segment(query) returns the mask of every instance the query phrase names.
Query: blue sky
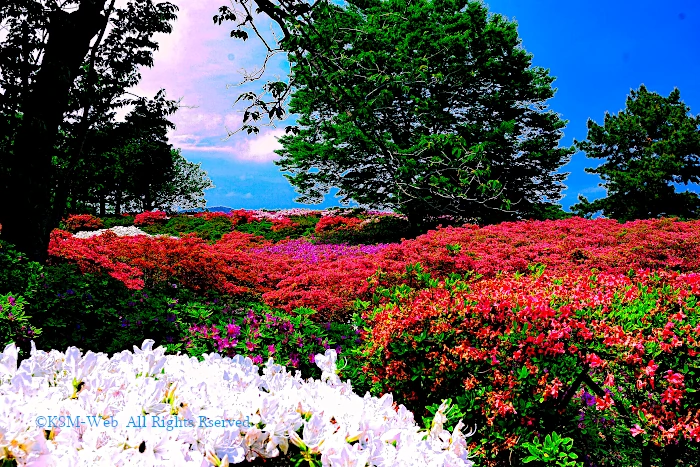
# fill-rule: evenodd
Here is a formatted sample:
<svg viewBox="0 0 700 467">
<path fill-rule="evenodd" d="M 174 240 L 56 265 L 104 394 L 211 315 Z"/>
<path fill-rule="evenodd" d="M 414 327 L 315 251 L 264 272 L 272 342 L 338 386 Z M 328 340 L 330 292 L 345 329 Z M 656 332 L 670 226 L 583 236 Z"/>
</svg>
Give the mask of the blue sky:
<svg viewBox="0 0 700 467">
<path fill-rule="evenodd" d="M 602 124 L 606 111 L 614 115 L 624 109 L 627 95 L 642 84 L 665 97 L 677 86 L 692 115 L 700 114 L 700 1 L 696 0 L 585 0 L 486 0 L 490 12 L 501 14 L 518 23 L 518 30 L 524 49 L 533 55 L 533 65 L 548 68 L 556 80 L 552 86 L 558 89 L 554 98 L 548 101 L 548 106 L 569 121 L 560 144 L 565 147 L 586 137 L 588 118 Z M 240 106 L 232 107 L 238 93 L 255 87 L 226 87 L 241 81 L 241 70 L 251 71 L 260 65 L 264 52 L 255 40 L 244 42 L 229 37 L 230 26 L 214 26 L 212 17 L 226 0 L 171 0 L 181 8 L 172 35 L 159 37 L 161 48 L 155 55 L 154 68 L 143 70 L 143 80 L 136 90 L 139 94 L 152 95 L 162 86 L 171 98 L 182 98 L 183 108 L 173 117 L 177 127 L 170 135 L 171 141 L 189 161 L 200 162 L 216 186 L 206 192 L 207 206 L 223 205 L 238 208 L 338 207 L 338 199 L 329 194 L 323 204 L 310 206 L 293 202 L 297 195 L 272 160 L 276 157 L 272 151 L 280 146 L 275 138 L 283 133 L 284 123 L 275 128 L 263 127 L 258 135 L 237 134 L 227 139 L 227 129 L 236 129 L 241 123 Z M 596 167 L 601 161 L 588 159 L 578 152 L 562 170 L 570 173 L 562 202 L 565 209 L 576 202 L 579 193 L 591 200 L 605 195 L 596 176 L 584 173 L 584 167 Z M 283 56 L 277 56 L 269 68 L 268 76 L 283 75 L 287 69 Z"/>
</svg>

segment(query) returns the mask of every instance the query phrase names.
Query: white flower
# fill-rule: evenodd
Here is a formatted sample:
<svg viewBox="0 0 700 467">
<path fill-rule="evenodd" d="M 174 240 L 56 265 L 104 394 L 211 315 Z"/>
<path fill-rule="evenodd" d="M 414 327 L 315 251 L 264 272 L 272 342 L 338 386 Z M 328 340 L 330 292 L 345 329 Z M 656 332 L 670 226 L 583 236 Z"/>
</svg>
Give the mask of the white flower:
<svg viewBox="0 0 700 467">
<path fill-rule="evenodd" d="M 7 453 L 17 460 L 18 466 L 76 467 L 84 465 L 135 466 L 226 466 L 261 457 L 270 458 L 287 454 L 291 444 L 320 457 L 324 466 L 364 466 L 368 463 L 381 467 L 400 466 L 470 466 L 461 422 L 451 434 L 444 429 L 446 405 L 439 410 L 427 440 L 414 421 L 413 414 L 403 406 L 395 407 L 390 393 L 378 399 L 366 394 L 363 398 L 353 393 L 350 383 L 341 383 L 336 374 L 337 355 L 332 349 L 315 359 L 324 374 L 323 381 L 302 380 L 298 371 L 293 374 L 270 360 L 261 370 L 247 357 L 224 358 L 216 354 L 205 355 L 203 362 L 184 356 L 165 356 L 163 347 L 153 348 L 154 341 L 148 340 L 132 352 L 125 351 L 110 357 L 69 347 L 66 353 L 37 351 L 33 346 L 30 356 L 17 369 L 17 348 L 10 344 L 0 355 L 0 462 Z M 63 417 L 67 423 L 49 426 L 47 416 L 55 421 Z"/>
<path fill-rule="evenodd" d="M 6 346 L 0 358 L 0 377 L 12 377 L 17 370 L 18 351 L 14 343 L 12 343 Z"/>
</svg>

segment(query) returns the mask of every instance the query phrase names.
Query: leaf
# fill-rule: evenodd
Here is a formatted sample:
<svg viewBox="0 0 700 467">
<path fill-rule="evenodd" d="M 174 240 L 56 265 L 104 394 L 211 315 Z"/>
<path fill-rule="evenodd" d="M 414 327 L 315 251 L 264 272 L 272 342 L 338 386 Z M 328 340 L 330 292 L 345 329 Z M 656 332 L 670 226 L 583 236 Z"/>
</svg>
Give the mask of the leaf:
<svg viewBox="0 0 700 467">
<path fill-rule="evenodd" d="M 230 34 L 230 37 L 239 38 L 239 39 L 243 39 L 244 41 L 248 39 L 248 33 L 244 31 L 238 30 L 232 30 Z"/>
</svg>

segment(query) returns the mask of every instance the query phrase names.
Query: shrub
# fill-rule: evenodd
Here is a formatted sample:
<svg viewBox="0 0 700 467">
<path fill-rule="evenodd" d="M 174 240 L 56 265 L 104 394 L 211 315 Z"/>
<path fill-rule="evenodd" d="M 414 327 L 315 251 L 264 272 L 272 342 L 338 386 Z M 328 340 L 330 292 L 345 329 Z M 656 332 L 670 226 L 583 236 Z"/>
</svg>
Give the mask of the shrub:
<svg viewBox="0 0 700 467">
<path fill-rule="evenodd" d="M 253 211 L 242 209 L 237 210 L 233 210 L 227 214 L 230 218 L 233 226 L 261 220 L 255 211 Z M 210 214 L 215 214 L 214 212 Z"/>
<path fill-rule="evenodd" d="M 166 222 L 167 218 L 167 214 L 162 211 L 148 211 L 136 215 L 134 219 L 134 226 L 146 226 L 155 224 L 159 223 L 161 224 Z"/>
<path fill-rule="evenodd" d="M 248 266 L 250 258 L 244 251 L 251 247 L 258 247 L 267 243 L 251 235 L 235 232 L 226 233 L 215 246 L 208 244 L 193 234 L 188 234 L 179 239 L 146 236 L 120 237 L 109 231 L 101 235 L 85 239 L 74 238 L 65 232 L 54 230 L 48 250 L 51 257 L 68 259 L 77 262 L 83 272 L 94 272 L 105 271 L 134 290 L 170 281 L 175 281 L 197 292 L 213 290 L 231 294 L 255 293 L 259 282 L 256 271 Z"/>
<path fill-rule="evenodd" d="M 181 291 L 166 286 L 155 290 L 141 290 L 137 292 L 127 289 L 123 283 L 105 274 L 93 273 L 81 273 L 76 264 L 56 264 L 45 267 L 37 291 L 29 303 L 32 324 L 42 329 L 41 335 L 36 339 L 39 346 L 51 349 L 58 349 L 70 346 L 111 353 L 129 349 L 133 343 L 145 338 L 157 338 L 161 342 L 176 342 L 180 339 L 171 305 Z"/>
<path fill-rule="evenodd" d="M 37 329 L 28 321 L 30 317 L 25 314 L 24 308 L 26 305 L 26 299 L 20 295 L 16 295 L 11 293 L 0 294 L 0 347 L 3 348 L 13 342 L 17 344 L 21 349 L 23 354 L 27 354 L 29 349 L 29 342 L 41 334 L 41 329 Z"/>
<path fill-rule="evenodd" d="M 573 451 L 599 465 L 636 465 L 646 454 L 657 461 L 675 449 L 674 459 L 692 459 L 700 444 L 700 399 L 694 389 L 700 382 L 700 368 L 696 362 L 700 347 L 700 307 L 698 300 L 700 276 L 638 271 L 634 278 L 618 274 L 550 276 L 540 267 L 532 267 L 528 275 L 516 274 L 487 279 L 474 276 L 466 280 L 455 275 L 439 281 L 421 273 L 422 283 L 415 288 L 403 285 L 377 290 L 373 311 L 365 302 L 363 315 L 356 315 L 356 324 L 364 329 L 363 346 L 352 359 L 351 377 L 356 388 L 370 390 L 374 395 L 392 392 L 398 401 L 420 414 L 427 403 L 439 403 L 442 397 L 454 397 L 465 416 L 465 424 L 479 427 L 471 448 L 490 465 L 503 465 L 528 455 L 518 441 L 555 432 L 574 439 Z"/>
<path fill-rule="evenodd" d="M 15 292 L 29 299 L 33 296 L 39 276 L 43 269 L 39 263 L 28 261 L 27 257 L 23 254 L 17 251 L 13 245 L 1 240 L 0 241 L 0 294 L 6 293 Z"/>
<path fill-rule="evenodd" d="M 286 238 L 289 236 L 285 230 L 273 231 L 272 229 L 273 225 L 273 221 L 254 221 L 243 224 L 236 225 L 235 230 L 252 235 L 263 237 L 264 239 L 276 242 Z"/>
<path fill-rule="evenodd" d="M 357 218 L 337 216 L 325 216 L 320 219 L 316 225 L 315 230 L 318 233 L 327 231 L 331 230 L 342 229 L 347 229 L 355 226 L 363 222 Z"/>
<path fill-rule="evenodd" d="M 194 231 L 198 237 L 208 241 L 208 242 L 213 243 L 220 240 L 224 235 L 231 232 L 233 228 L 233 225 L 231 217 L 224 215 L 214 216 L 207 219 L 203 225 L 197 227 Z"/>
<path fill-rule="evenodd" d="M 277 219 L 273 220 L 271 228 L 271 232 L 277 232 L 281 230 L 285 230 L 289 231 L 300 225 L 298 224 L 288 218 L 284 218 L 282 219 Z"/>
<path fill-rule="evenodd" d="M 104 228 L 108 229 L 117 226 L 133 226 L 134 224 L 135 216 L 125 214 L 118 216 L 108 216 L 102 218 L 104 226 Z"/>
<path fill-rule="evenodd" d="M 73 233 L 79 230 L 84 230 L 91 231 L 100 229 L 104 227 L 103 221 L 101 219 L 89 214 L 81 214 L 77 215 L 71 215 L 63 221 L 64 226 L 66 230 Z"/>
<path fill-rule="evenodd" d="M 404 238 L 408 238 L 410 234 L 410 225 L 408 221 L 402 217 L 391 215 L 372 215 L 351 224 L 344 223 L 340 224 L 335 228 L 325 229 L 323 231 L 315 233 L 314 238 L 315 242 L 327 244 L 336 244 L 345 243 L 353 245 L 364 244 L 391 243 L 399 242 Z"/>
<path fill-rule="evenodd" d="M 300 370 L 304 376 L 317 378 L 322 375 L 313 360 L 313 355 L 331 348 L 335 349 L 339 355 L 347 354 L 349 349 L 359 344 L 359 338 L 349 324 L 329 323 L 318 324 L 309 318 L 316 312 L 307 308 L 298 308 L 289 313 L 255 302 L 242 303 L 237 306 L 233 306 L 222 301 L 216 304 L 210 301 L 206 305 L 190 303 L 176 306 L 174 310 L 182 321 L 181 328 L 189 327 L 189 335 L 186 340 L 185 349 L 189 355 L 199 357 L 203 354 L 215 352 L 231 357 L 237 354 L 250 357 L 256 365 L 273 358 L 276 363 Z"/>
<path fill-rule="evenodd" d="M 386 465 L 424 465 L 435 467 L 472 467 L 461 422 L 451 433 L 443 429 L 443 408 L 437 412 L 429 430 L 421 430 L 405 407 L 396 407 L 390 395 L 379 399 L 354 394 L 349 384 L 341 382 L 336 373 L 336 353 L 332 350 L 314 356 L 322 373 L 321 380 L 305 380 L 268 360 L 262 370 L 241 355 L 229 360 L 211 354 L 202 362 L 183 356 L 166 356 L 162 347 L 153 349 L 154 340 L 147 340 L 138 348 L 109 357 L 102 353 L 88 352 L 84 355 L 76 348 L 48 353 L 39 349 L 18 369 L 16 348 L 13 344 L 0 353 L 3 371 L 0 377 L 0 392 L 3 396 L 0 418 L 10 421 L 12 429 L 3 428 L 0 461 L 1 465 L 76 465 L 205 466 L 292 466 L 309 465 L 359 466 L 366 465 L 368 459 L 391 459 Z M 96 402 L 103 412 L 95 415 L 76 410 L 76 405 Z M 62 416 L 45 416 L 47 406 Z M 142 416 L 134 416 L 135 409 L 141 409 Z M 84 436 L 85 443 L 78 442 L 77 436 Z"/>
<path fill-rule="evenodd" d="M 164 224 L 155 224 L 144 227 L 143 230 L 147 233 L 153 235 L 166 235 L 179 237 L 186 234 L 194 233 L 197 237 L 207 241 L 213 243 L 221 239 L 224 234 L 231 232 L 232 228 L 232 222 L 231 217 L 221 213 L 204 213 L 212 215 L 198 215 L 194 216 L 182 215 L 175 216 L 171 218 Z"/>
</svg>

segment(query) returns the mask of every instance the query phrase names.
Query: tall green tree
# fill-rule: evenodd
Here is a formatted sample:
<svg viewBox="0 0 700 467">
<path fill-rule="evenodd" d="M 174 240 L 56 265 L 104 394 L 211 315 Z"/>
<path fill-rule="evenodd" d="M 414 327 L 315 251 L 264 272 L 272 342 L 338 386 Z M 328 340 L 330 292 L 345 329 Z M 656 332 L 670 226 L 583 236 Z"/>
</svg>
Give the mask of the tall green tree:
<svg viewBox="0 0 700 467">
<path fill-rule="evenodd" d="M 317 203 L 336 186 L 343 203 L 354 200 L 363 205 L 392 209 L 407 215 L 415 227 L 432 215 L 448 214 L 478 218 L 485 222 L 540 216 L 561 197 L 565 175 L 556 171 L 568 161 L 574 149 L 557 147 L 566 123 L 545 104 L 555 93 L 548 70 L 531 66 L 532 56 L 522 49 L 515 24 L 489 12 L 482 2 L 458 0 L 361 0 L 348 2 L 345 7 L 319 0 L 313 6 L 298 2 L 281 2 L 272 8 L 270 2 L 253 0 L 257 7 L 280 25 L 284 34 L 278 49 L 287 53 L 292 68 L 288 82 L 274 82 L 264 85 L 273 100 L 267 101 L 253 93 L 242 94 L 241 99 L 251 101 L 243 120 L 284 118 L 284 100 L 289 97 L 289 112 L 300 115 L 296 123 L 280 141 L 283 146 L 277 163 L 302 196 L 299 201 Z M 222 8 L 216 22 L 231 19 L 235 12 Z M 231 35 L 245 38 L 247 33 L 240 26 Z M 251 17 L 240 21 L 254 28 Z"/>
<path fill-rule="evenodd" d="M 133 101 L 134 107 L 126 116 L 124 121 L 104 126 L 88 135 L 82 162 L 74 171 L 78 183 L 70 185 L 69 198 L 80 206 L 97 206 L 101 216 L 109 210 L 119 215 L 122 209 L 135 210 L 167 209 L 204 207 L 204 190 L 214 186 L 199 164 L 189 163 L 168 141 L 167 132 L 175 126 L 168 118 L 178 109 L 178 102 L 166 99 L 162 89 L 153 99 L 138 99 Z"/>
<path fill-rule="evenodd" d="M 201 167 L 201 163 L 188 162 L 182 155 L 180 150 L 171 150 L 173 174 L 154 194 L 154 206 L 163 210 L 173 212 L 180 210 L 188 210 L 205 207 L 204 191 L 215 187 L 205 171 Z"/>
<path fill-rule="evenodd" d="M 104 114 L 99 104 L 115 100 L 130 82 L 138 81 L 138 66 L 151 66 L 152 52 L 158 45 L 151 40 L 154 33 L 169 33 L 177 9 L 171 2 L 155 3 L 151 0 L 130 0 L 117 7 L 114 0 L 67 0 L 59 3 L 51 0 L 17 0 L 0 3 L 0 24 L 7 33 L 0 45 L 0 108 L 3 136 L 0 140 L 0 217 L 4 239 L 14 244 L 32 259 L 41 261 L 45 259 L 50 231 L 56 226 L 65 208 L 67 190 L 64 183 L 77 163 L 82 160 L 82 146 L 91 124 Z M 76 141 L 70 152 L 59 149 L 61 139 L 71 137 Z"/>
<path fill-rule="evenodd" d="M 595 169 L 586 168 L 586 172 L 599 175 L 604 182 L 599 185 L 607 189 L 607 196 L 591 202 L 579 195 L 579 203 L 570 208 L 580 215 L 590 216 L 601 210 L 604 216 L 622 221 L 673 216 L 692 218 L 700 216 L 700 199 L 696 193 L 689 191 L 677 192 L 674 184 L 700 183 L 700 116 L 689 115 L 690 109 L 680 99 L 680 90 L 674 89 L 667 98 L 653 92 L 649 92 L 643 84 L 637 91 L 633 90 L 627 98 L 626 109 L 613 116 L 606 112 L 602 127 L 589 119 L 587 140 L 574 142 L 589 158 L 604 159 L 603 163 Z"/>
</svg>

